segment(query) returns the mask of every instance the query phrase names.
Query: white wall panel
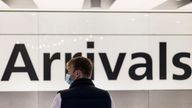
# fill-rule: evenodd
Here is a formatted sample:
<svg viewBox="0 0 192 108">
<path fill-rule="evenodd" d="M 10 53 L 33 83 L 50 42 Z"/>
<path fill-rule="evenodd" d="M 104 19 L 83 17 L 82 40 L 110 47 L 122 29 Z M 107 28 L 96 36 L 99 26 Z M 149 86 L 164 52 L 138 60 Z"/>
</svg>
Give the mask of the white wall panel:
<svg viewBox="0 0 192 108">
<path fill-rule="evenodd" d="M 36 12 L 0 12 L 0 34 L 37 34 L 38 32 L 38 16 Z"/>
<path fill-rule="evenodd" d="M 59 13 L 57 12 L 53 13 L 49 13 L 41 12 L 39 15 L 39 30 L 40 34 L 148 34 L 149 32 L 149 26 L 148 15 L 144 13 L 96 13 L 86 12 L 82 13 L 78 12 L 69 12 Z"/>
<path fill-rule="evenodd" d="M 79 13 L 81 12 L 0 12 L 0 34 L 39 34 L 37 33 L 44 34 L 192 34 L 192 30 L 189 28 L 192 28 L 192 22 L 191 24 L 192 15 L 189 13 L 115 13 L 105 12 L 101 13 L 97 12 L 93 13 L 85 12 Z"/>
<path fill-rule="evenodd" d="M 190 13 L 151 13 L 150 16 L 150 34 L 192 34 L 192 14 Z"/>
</svg>

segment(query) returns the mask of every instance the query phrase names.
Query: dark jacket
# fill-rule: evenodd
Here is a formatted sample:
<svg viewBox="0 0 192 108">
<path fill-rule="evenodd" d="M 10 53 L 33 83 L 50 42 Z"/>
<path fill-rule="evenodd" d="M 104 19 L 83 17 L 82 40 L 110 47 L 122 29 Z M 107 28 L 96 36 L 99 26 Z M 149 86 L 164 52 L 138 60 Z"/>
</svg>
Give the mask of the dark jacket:
<svg viewBox="0 0 192 108">
<path fill-rule="evenodd" d="M 109 93 L 106 91 L 95 87 L 93 83 L 90 79 L 76 79 L 71 85 L 69 89 L 57 92 L 61 94 L 62 101 L 61 104 L 61 108 L 111 108 L 111 99 Z"/>
</svg>

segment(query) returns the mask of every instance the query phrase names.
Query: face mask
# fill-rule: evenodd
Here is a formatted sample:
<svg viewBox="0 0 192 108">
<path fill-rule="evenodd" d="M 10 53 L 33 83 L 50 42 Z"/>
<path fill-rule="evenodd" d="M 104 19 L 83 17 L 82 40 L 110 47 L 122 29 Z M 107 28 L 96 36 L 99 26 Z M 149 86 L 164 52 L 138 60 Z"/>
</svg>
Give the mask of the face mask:
<svg viewBox="0 0 192 108">
<path fill-rule="evenodd" d="M 66 74 L 66 75 L 65 79 L 68 84 L 71 85 L 73 83 L 73 79 L 72 79 L 70 74 Z"/>
</svg>

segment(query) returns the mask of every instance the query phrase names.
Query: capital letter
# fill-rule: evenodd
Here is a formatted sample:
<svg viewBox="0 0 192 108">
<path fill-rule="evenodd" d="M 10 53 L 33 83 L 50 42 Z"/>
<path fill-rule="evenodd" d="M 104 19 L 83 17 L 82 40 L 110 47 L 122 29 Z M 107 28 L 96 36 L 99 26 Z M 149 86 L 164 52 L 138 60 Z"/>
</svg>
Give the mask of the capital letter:
<svg viewBox="0 0 192 108">
<path fill-rule="evenodd" d="M 31 80 L 38 80 L 38 78 L 35 72 L 35 70 L 33 66 L 29 56 L 26 48 L 24 44 L 15 44 L 15 45 L 11 54 L 10 58 L 6 67 L 5 71 L 1 80 L 3 81 L 7 81 L 9 80 L 12 73 L 13 72 L 27 72 Z M 14 65 L 18 56 L 19 53 L 19 51 L 23 59 L 25 66 L 26 67 L 15 67 Z"/>
</svg>

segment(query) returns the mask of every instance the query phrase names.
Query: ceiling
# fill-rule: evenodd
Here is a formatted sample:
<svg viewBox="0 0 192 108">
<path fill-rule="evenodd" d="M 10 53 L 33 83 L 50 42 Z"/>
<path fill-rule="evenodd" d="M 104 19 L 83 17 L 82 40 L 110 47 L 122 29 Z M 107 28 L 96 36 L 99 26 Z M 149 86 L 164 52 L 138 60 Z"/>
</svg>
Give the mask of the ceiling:
<svg viewBox="0 0 192 108">
<path fill-rule="evenodd" d="M 14 9 L 17 8 L 26 8 L 49 9 L 99 9 L 118 10 L 153 10 L 151 9 L 171 10 L 175 9 L 182 10 L 192 10 L 192 5 L 191 0 L 0 0 L 0 7 L 1 9 L 8 8 Z M 93 7 L 91 6 L 92 2 L 97 3 L 97 2 L 101 4 L 100 7 Z"/>
</svg>

